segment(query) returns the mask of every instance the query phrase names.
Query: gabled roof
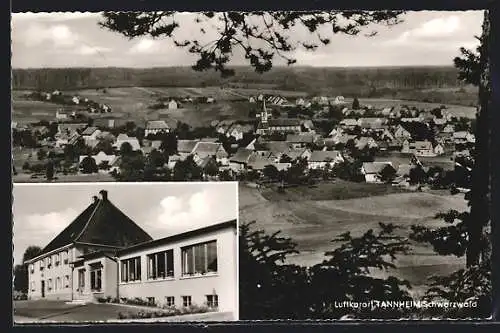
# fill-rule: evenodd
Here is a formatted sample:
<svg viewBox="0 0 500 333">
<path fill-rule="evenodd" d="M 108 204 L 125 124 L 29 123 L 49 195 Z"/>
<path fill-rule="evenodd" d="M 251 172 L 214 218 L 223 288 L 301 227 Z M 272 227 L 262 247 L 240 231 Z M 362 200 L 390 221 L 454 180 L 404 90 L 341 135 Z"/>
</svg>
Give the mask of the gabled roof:
<svg viewBox="0 0 500 333">
<path fill-rule="evenodd" d="M 313 143 L 314 141 L 314 136 L 312 135 L 294 135 L 290 134 L 286 136 L 286 141 L 292 143 Z"/>
<path fill-rule="evenodd" d="M 94 197 L 94 201 L 86 208 L 72 222 L 43 249 L 39 256 L 64 246 L 74 243 L 84 243 L 111 246 L 111 247 L 122 248 L 152 240 L 152 237 L 148 234 L 111 202 L 107 197 L 107 191 L 101 191 L 102 198 Z"/>
<path fill-rule="evenodd" d="M 146 127 L 146 129 L 169 129 L 169 127 L 167 123 L 165 121 L 161 120 L 155 120 L 153 121 L 148 121 Z"/>
<path fill-rule="evenodd" d="M 239 149 L 238 149 L 236 153 L 230 158 L 230 162 L 241 163 L 248 163 L 250 157 L 253 153 L 253 151 L 249 149 L 241 148 Z"/>
<path fill-rule="evenodd" d="M 341 153 L 340 152 L 335 150 L 333 151 L 326 151 L 320 150 L 322 151 L 312 151 L 311 155 L 309 158 L 309 162 L 323 162 L 332 161 L 336 159 L 337 158 L 341 157 Z"/>
<path fill-rule="evenodd" d="M 180 153 L 191 153 L 195 147 L 199 140 L 178 140 L 177 143 L 177 151 Z"/>
<path fill-rule="evenodd" d="M 94 126 L 89 126 L 91 127 L 87 127 L 82 133 L 82 135 L 91 135 L 98 130 L 98 128 Z"/>
<path fill-rule="evenodd" d="M 284 127 L 295 126 L 299 126 L 301 125 L 301 121 L 300 119 L 288 118 L 281 118 L 277 119 L 269 119 L 268 122 L 269 126 L 274 127 Z"/>
<path fill-rule="evenodd" d="M 212 155 L 222 154 L 223 155 L 227 155 L 227 154 L 222 145 L 222 143 L 206 142 L 197 142 L 191 153 L 196 154 L 201 158 Z"/>
<path fill-rule="evenodd" d="M 393 168 L 394 168 L 390 162 L 364 162 L 362 166 L 366 174 L 379 174 L 385 167 L 389 166 Z"/>
</svg>

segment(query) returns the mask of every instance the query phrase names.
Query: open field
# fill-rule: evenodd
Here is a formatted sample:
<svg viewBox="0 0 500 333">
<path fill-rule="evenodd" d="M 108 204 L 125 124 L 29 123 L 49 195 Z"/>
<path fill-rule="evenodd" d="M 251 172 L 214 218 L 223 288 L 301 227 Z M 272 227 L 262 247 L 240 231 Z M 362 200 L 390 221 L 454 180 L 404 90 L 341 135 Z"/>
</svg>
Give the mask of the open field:
<svg viewBox="0 0 500 333">
<path fill-rule="evenodd" d="M 171 127 L 180 121 L 187 123 L 193 127 L 207 126 L 215 119 L 249 120 L 248 112 L 257 106 L 246 101 L 248 97 L 260 94 L 271 94 L 284 96 L 294 102 L 295 98 L 305 96 L 306 92 L 296 91 L 287 91 L 269 88 L 261 89 L 206 87 L 202 88 L 176 87 L 123 87 L 119 88 L 107 88 L 105 93 L 102 89 L 87 89 L 71 91 L 66 91 L 67 94 L 77 94 L 99 103 L 111 105 L 113 112 L 103 116 L 108 117 L 126 119 L 139 122 L 160 119 L 167 121 Z M 63 109 L 69 111 L 81 109 L 76 106 L 64 106 L 48 102 L 25 100 L 22 96 L 27 91 L 13 91 L 13 120 L 24 122 L 43 120 L 53 120 L 57 109 Z M 214 97 L 217 102 L 213 104 L 194 104 L 186 103 L 176 110 L 161 109 L 155 110 L 147 108 L 151 105 L 156 104 L 159 97 Z M 379 108 L 404 104 L 430 110 L 442 104 L 436 103 L 430 103 L 392 99 L 376 98 L 361 98 L 359 102 Z M 457 116 L 471 118 L 475 117 L 475 108 L 463 106 L 447 105 L 448 111 Z M 351 99 L 346 99 L 347 103 L 352 103 Z"/>
<path fill-rule="evenodd" d="M 64 106 L 53 103 L 47 102 L 28 100 L 13 98 L 12 103 L 12 118 L 14 121 L 27 122 L 34 122 L 42 120 L 54 120 L 57 110 L 63 110 L 67 112 L 70 112 L 79 108 L 68 106 Z"/>
<path fill-rule="evenodd" d="M 324 253 L 336 246 L 330 241 L 340 234 L 348 231 L 355 235 L 360 235 L 370 229 L 376 229 L 379 222 L 395 224 L 402 227 L 396 233 L 403 236 L 408 236 L 411 225 L 416 224 L 431 226 L 444 225 L 441 221 L 434 219 L 435 214 L 452 209 L 467 210 L 466 202 L 461 195 L 451 196 L 426 193 L 397 193 L 342 200 L 335 200 L 335 190 L 332 184 L 318 194 L 307 193 L 313 189 L 303 190 L 304 194 L 292 193 L 281 200 L 263 193 L 259 190 L 240 185 L 239 199 L 240 203 L 240 223 L 256 221 L 255 227 L 270 233 L 281 230 L 283 235 L 290 237 L 297 243 L 300 254 L 290 257 L 290 262 L 305 265 L 313 265 L 325 259 Z M 461 259 L 449 256 L 437 256 L 428 245 L 413 244 L 413 253 L 397 258 L 396 265 L 401 268 L 389 273 L 408 280 L 417 287 L 425 284 L 425 279 L 431 274 L 445 274 L 455 270 L 463 263 Z M 389 274 L 384 272 L 373 272 L 377 275 Z"/>
<path fill-rule="evenodd" d="M 77 182 L 111 182 L 115 181 L 111 175 L 102 173 L 88 174 L 83 174 L 65 175 L 56 173 L 55 177 L 57 178 L 52 181 L 54 183 Z M 19 172 L 18 174 L 13 176 L 12 179 L 14 183 L 46 183 L 47 179 L 43 176 L 38 177 L 33 179 L 30 174 Z"/>
<path fill-rule="evenodd" d="M 263 189 L 261 195 L 266 199 L 272 201 L 293 201 L 310 200 L 314 201 L 321 200 L 337 200 L 359 198 L 363 198 L 369 196 L 375 196 L 394 193 L 408 192 L 405 189 L 396 187 L 388 186 L 384 184 L 375 184 L 359 183 L 344 181 L 340 179 L 336 179 L 329 182 L 324 182 L 311 186 L 300 186 L 288 188 L 285 193 L 280 193 L 272 189 Z"/>
<path fill-rule="evenodd" d="M 431 110 L 435 108 L 439 108 L 442 104 L 440 103 L 431 103 L 416 101 L 403 100 L 397 99 L 375 98 L 359 98 L 360 104 L 366 104 L 371 105 L 376 108 L 381 108 L 394 106 L 399 105 L 406 105 L 410 107 L 414 106 L 420 109 Z M 449 104 L 444 104 L 447 108 L 448 109 L 445 110 L 458 117 L 475 118 L 476 109 L 475 107 Z M 352 99 L 346 97 L 345 101 L 351 105 L 352 103 Z"/>
</svg>

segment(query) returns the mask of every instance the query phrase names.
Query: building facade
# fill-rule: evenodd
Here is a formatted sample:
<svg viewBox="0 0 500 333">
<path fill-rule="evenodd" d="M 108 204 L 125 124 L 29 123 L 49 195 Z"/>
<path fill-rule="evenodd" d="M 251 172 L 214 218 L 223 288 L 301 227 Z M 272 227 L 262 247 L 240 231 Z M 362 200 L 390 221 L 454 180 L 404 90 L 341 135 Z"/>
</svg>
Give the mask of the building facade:
<svg viewBox="0 0 500 333">
<path fill-rule="evenodd" d="M 219 311 L 235 313 L 238 307 L 237 286 L 237 225 L 236 220 L 220 223 L 155 240 L 114 206 L 107 197 L 106 191 L 101 191 L 101 198 L 94 197 L 94 202 L 88 207 L 42 251 L 41 255 L 28 261 L 29 299 L 74 300 L 92 302 L 104 298 L 122 300 L 140 298 L 154 305 L 184 307 L 193 305 L 214 307 Z"/>
</svg>

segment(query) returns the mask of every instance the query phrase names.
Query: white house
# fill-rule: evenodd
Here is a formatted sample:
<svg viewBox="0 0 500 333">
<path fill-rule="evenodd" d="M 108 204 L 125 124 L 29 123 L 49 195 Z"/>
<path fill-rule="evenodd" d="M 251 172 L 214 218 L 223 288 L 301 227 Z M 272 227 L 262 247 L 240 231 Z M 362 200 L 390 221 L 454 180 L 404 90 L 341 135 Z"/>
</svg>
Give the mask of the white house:
<svg viewBox="0 0 500 333">
<path fill-rule="evenodd" d="M 101 150 L 98 154 L 90 156 L 91 158 L 95 160 L 97 166 L 101 165 L 103 162 L 107 162 L 108 166 L 112 166 L 114 161 L 116 160 L 117 156 L 113 154 L 112 155 L 108 155 L 102 151 Z M 79 157 L 79 163 L 81 163 L 87 156 L 88 155 L 83 155 Z"/>
<path fill-rule="evenodd" d="M 122 300 L 140 298 L 152 305 L 182 308 L 194 305 L 204 305 L 216 311 L 232 313 L 234 320 L 238 317 L 237 244 L 237 224 L 235 220 L 214 224 L 201 228 L 190 230 L 154 240 L 145 231 L 110 202 L 106 191 L 100 191 L 100 198 L 95 195 L 91 204 L 66 228 L 47 245 L 38 256 L 27 261 L 29 286 L 28 299 L 75 300 L 86 302 L 108 297 Z"/>
<path fill-rule="evenodd" d="M 99 135 L 101 134 L 101 130 L 100 130 L 96 127 L 92 126 L 88 126 L 81 134 L 87 146 L 93 146 L 98 139 Z"/>
<path fill-rule="evenodd" d="M 345 101 L 344 96 L 336 96 L 334 100 L 334 104 L 338 105 L 339 104 L 345 104 Z"/>
<path fill-rule="evenodd" d="M 68 114 L 64 112 L 57 110 L 56 113 L 56 119 L 59 120 L 64 120 L 68 119 Z"/>
<path fill-rule="evenodd" d="M 173 110 L 178 109 L 178 104 L 175 100 L 171 100 L 167 105 L 167 107 L 169 110 Z"/>
<path fill-rule="evenodd" d="M 137 138 L 135 137 L 130 137 L 126 134 L 121 133 L 123 134 L 119 134 L 113 146 L 114 147 L 118 149 L 120 149 L 122 145 L 126 142 L 129 143 L 134 151 L 139 150 L 141 149 L 140 144 Z"/>
<path fill-rule="evenodd" d="M 382 182 L 381 175 L 382 171 L 386 168 L 390 167 L 390 168 L 394 169 L 395 174 L 397 172 L 396 171 L 391 162 L 366 162 L 362 164 L 361 171 L 364 176 L 365 176 L 365 181 L 368 183 L 378 183 Z"/>
<path fill-rule="evenodd" d="M 145 136 L 152 135 L 160 133 L 167 133 L 171 130 L 170 129 L 167 123 L 163 120 L 156 120 L 152 121 L 148 121 L 146 125 L 145 132 Z"/>
<path fill-rule="evenodd" d="M 308 160 L 308 169 L 319 169 L 323 168 L 327 166 L 334 166 L 335 164 L 343 162 L 344 160 L 340 151 L 326 151 L 320 150 L 322 151 L 312 151 L 312 152 Z"/>
</svg>

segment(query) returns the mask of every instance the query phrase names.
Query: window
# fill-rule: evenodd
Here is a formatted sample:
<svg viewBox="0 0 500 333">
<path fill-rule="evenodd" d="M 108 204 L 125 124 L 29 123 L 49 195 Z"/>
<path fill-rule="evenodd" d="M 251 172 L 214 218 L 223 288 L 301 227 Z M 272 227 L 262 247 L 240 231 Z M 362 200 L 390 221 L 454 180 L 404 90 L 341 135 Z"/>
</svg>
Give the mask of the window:
<svg viewBox="0 0 500 333">
<path fill-rule="evenodd" d="M 58 277 L 56 279 L 55 289 L 57 290 L 61 289 L 61 279 L 62 278 Z"/>
<path fill-rule="evenodd" d="M 191 301 L 191 296 L 182 296 L 183 304 L 184 307 L 188 307 L 191 306 L 192 302 Z"/>
<path fill-rule="evenodd" d="M 34 292 L 35 290 L 35 283 L 33 280 L 31 283 L 31 291 Z"/>
<path fill-rule="evenodd" d="M 67 249 L 64 253 L 63 251 L 63 262 L 64 264 L 68 264 L 69 260 L 69 252 Z"/>
<path fill-rule="evenodd" d="M 136 281 L 140 281 L 141 279 L 141 266 L 140 257 L 135 257 L 137 258 L 133 258 L 121 261 L 121 281 L 123 282 Z"/>
<path fill-rule="evenodd" d="M 48 290 L 52 290 L 52 286 L 53 288 L 52 283 L 52 279 L 48 279 L 48 287 L 47 285 L 48 289 Z"/>
<path fill-rule="evenodd" d="M 175 306 L 175 298 L 172 296 L 167 296 L 165 297 L 166 303 L 165 301 L 166 306 L 171 307 Z"/>
<path fill-rule="evenodd" d="M 49 255 L 49 257 L 47 257 L 47 268 L 50 268 L 52 263 L 52 259 Z"/>
<path fill-rule="evenodd" d="M 206 295 L 207 302 L 207 306 L 211 308 L 217 308 L 218 306 L 218 295 L 213 294 L 211 295 Z"/>
<path fill-rule="evenodd" d="M 46 259 L 42 259 L 40 262 L 40 270 L 41 272 L 44 268 L 44 260 Z"/>
<path fill-rule="evenodd" d="M 204 274 L 208 272 L 217 272 L 217 246 L 216 241 L 207 242 L 199 244 L 192 246 L 186 247 L 182 249 L 182 274 L 185 275 Z"/>
<path fill-rule="evenodd" d="M 34 264 L 30 264 L 29 267 L 31 275 L 32 274 L 34 273 Z"/>
<path fill-rule="evenodd" d="M 54 263 L 55 261 L 55 266 L 58 266 L 60 263 L 60 254 L 56 254 L 55 257 Z"/>
<path fill-rule="evenodd" d="M 148 279 L 154 279 L 170 277 L 174 277 L 173 256 L 173 249 L 153 254 L 147 256 L 148 260 Z"/>
<path fill-rule="evenodd" d="M 69 280 L 70 276 L 68 275 L 66 275 L 64 279 L 64 286 L 65 288 L 69 288 Z"/>
<path fill-rule="evenodd" d="M 149 306 L 155 306 L 156 304 L 156 302 L 155 297 L 147 297 L 147 301 Z"/>
<path fill-rule="evenodd" d="M 90 274 L 91 284 L 91 290 L 94 292 L 100 292 L 102 287 L 102 266 L 100 263 L 97 265 L 91 266 Z"/>
</svg>

